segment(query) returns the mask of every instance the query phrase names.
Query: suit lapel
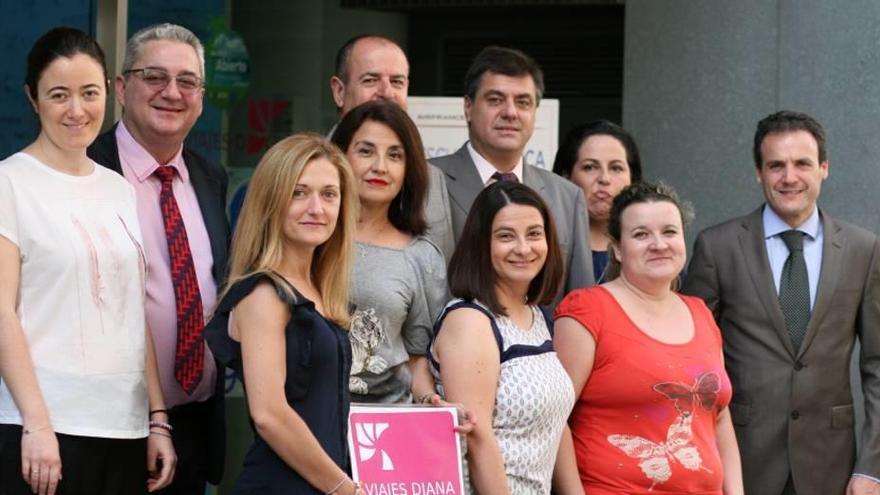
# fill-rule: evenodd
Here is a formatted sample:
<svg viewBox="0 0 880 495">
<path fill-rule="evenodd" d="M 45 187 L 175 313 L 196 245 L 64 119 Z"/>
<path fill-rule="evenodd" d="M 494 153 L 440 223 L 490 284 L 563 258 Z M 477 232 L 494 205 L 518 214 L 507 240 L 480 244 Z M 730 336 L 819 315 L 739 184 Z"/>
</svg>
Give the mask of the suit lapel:
<svg viewBox="0 0 880 495">
<path fill-rule="evenodd" d="M 773 327 L 788 353 L 794 357 L 794 351 L 778 299 L 778 295 L 769 262 L 764 235 L 762 216 L 763 206 L 743 219 L 742 226 L 739 236 L 739 242 L 744 254 L 748 272 L 760 300 Z"/>
<path fill-rule="evenodd" d="M 223 280 L 225 268 L 225 246 L 228 241 L 226 237 L 228 228 L 223 204 L 217 202 L 216 198 L 223 198 L 222 187 L 220 181 L 208 175 L 203 166 L 201 158 L 195 155 L 184 146 L 183 155 L 194 191 L 196 195 L 203 220 L 211 244 L 214 261 L 212 273 L 218 284 Z"/>
<path fill-rule="evenodd" d="M 543 179 L 540 174 L 529 165 L 523 164 L 523 183 L 538 192 L 540 192 L 545 189 L 545 183 Z"/>
<path fill-rule="evenodd" d="M 831 218 L 820 210 L 820 216 L 823 228 L 823 245 L 822 258 L 816 297 L 804 340 L 798 353 L 798 357 L 802 356 L 818 332 L 823 317 L 828 310 L 837 286 L 841 270 L 838 270 L 843 261 L 843 239 L 840 235 L 840 229 Z"/>
<path fill-rule="evenodd" d="M 88 147 L 87 152 L 89 157 L 99 164 L 121 175 L 124 175 L 122 169 L 118 151 L 118 147 L 115 135 L 118 123 L 112 126 L 109 130 L 102 134 Z"/>
<path fill-rule="evenodd" d="M 449 162 L 451 164 L 446 168 L 446 173 L 452 181 L 448 183 L 448 189 L 453 202 L 467 215 L 474 200 L 483 187 L 480 177 L 467 149 L 467 142 L 455 154 L 456 160 Z"/>
</svg>

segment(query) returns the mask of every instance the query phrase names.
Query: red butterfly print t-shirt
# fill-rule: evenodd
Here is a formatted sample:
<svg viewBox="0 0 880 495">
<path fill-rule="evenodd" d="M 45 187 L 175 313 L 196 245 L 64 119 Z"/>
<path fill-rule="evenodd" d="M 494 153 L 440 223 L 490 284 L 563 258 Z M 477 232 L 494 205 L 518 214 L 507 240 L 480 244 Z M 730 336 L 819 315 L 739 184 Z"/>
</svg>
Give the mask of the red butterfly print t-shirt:
<svg viewBox="0 0 880 495">
<path fill-rule="evenodd" d="M 588 329 L 597 343 L 593 368 L 569 420 L 581 479 L 587 494 L 596 495 L 693 493 L 707 495 L 721 495 L 723 471 L 715 438 L 715 424 L 718 414 L 731 400 L 731 386 L 721 361 L 721 335 L 709 311 L 699 298 L 681 296 L 689 309 L 694 322 L 694 337 L 685 344 L 667 344 L 652 338 L 637 328 L 610 293 L 601 286 L 573 291 L 557 306 L 556 317 L 573 317 Z"/>
</svg>

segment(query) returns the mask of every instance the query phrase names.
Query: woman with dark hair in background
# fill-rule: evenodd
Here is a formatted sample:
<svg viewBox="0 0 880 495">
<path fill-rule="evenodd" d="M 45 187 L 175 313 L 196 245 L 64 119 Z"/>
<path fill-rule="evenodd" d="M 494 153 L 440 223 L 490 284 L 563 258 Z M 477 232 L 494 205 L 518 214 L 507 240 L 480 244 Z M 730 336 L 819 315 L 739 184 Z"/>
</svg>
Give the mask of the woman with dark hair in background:
<svg viewBox="0 0 880 495">
<path fill-rule="evenodd" d="M 672 290 L 685 263 L 684 223 L 689 215 L 670 188 L 637 182 L 622 191 L 614 200 L 608 223 L 614 254 L 609 266 L 609 283 L 573 291 L 557 306 L 554 345 L 573 382 L 578 401 L 569 420 L 583 491 L 592 495 L 647 494 L 653 491 L 672 494 L 742 495 L 743 488 L 739 454 L 728 405 L 732 389 L 723 365 L 721 334 L 710 311 L 699 298 L 679 295 Z"/>
<path fill-rule="evenodd" d="M 317 134 L 297 134 L 280 141 L 267 151 L 255 169 L 241 212 L 240 221 L 233 238 L 229 279 L 221 294 L 216 312 L 204 332 L 213 354 L 241 378 L 255 435 L 232 493 L 274 495 L 315 493 L 346 495 L 364 493 L 348 476 L 346 437 L 349 408 L 348 381 L 351 360 L 347 329 L 350 318 L 348 301 L 352 243 L 357 206 L 352 175 L 343 154 Z"/>
<path fill-rule="evenodd" d="M 355 308 L 350 332 L 353 358 L 350 385 L 353 401 L 360 402 L 411 403 L 414 397 L 426 402 L 433 398 L 433 382 L 424 357 L 433 323 L 447 298 L 445 262 L 442 253 L 425 235 L 426 225 L 424 208 L 428 185 L 428 172 L 422 142 L 416 127 L 404 110 L 391 101 L 373 101 L 361 105 L 348 112 L 338 125 L 331 139 L 345 152 L 354 173 L 360 204 L 352 282 L 351 300 Z"/>
<path fill-rule="evenodd" d="M 634 139 L 625 129 L 607 120 L 599 120 L 576 126 L 567 134 L 558 151 L 554 163 L 553 172 L 570 180 L 583 189 L 587 206 L 590 226 L 590 241 L 593 259 L 594 273 L 598 284 L 607 280 L 605 272 L 609 258 L 608 245 L 611 240 L 608 234 L 608 219 L 613 198 L 625 187 L 642 179 L 642 172 L 639 152 Z"/>
<path fill-rule="evenodd" d="M 559 494 L 580 493 L 566 420 L 574 402 L 572 385 L 553 349 L 551 339 L 552 321 L 538 305 L 551 303 L 562 282 L 563 262 L 552 218 L 545 203 L 534 191 L 519 183 L 502 181 L 488 186 L 478 194 L 466 220 L 461 237 L 449 265 L 450 290 L 455 299 L 448 304 L 437 323 L 437 329 L 429 353 L 434 372 L 447 400 L 461 403 L 476 415 L 477 421 L 467 440 L 467 458 L 470 488 L 477 493 L 550 493 L 551 484 Z"/>
<path fill-rule="evenodd" d="M 95 139 L 103 122 L 108 84 L 103 52 L 91 36 L 72 28 L 54 28 L 42 36 L 29 52 L 25 88 L 26 94 L 41 123 L 37 140 L 0 163 L 0 377 L 0 493 L 11 495 L 35 493 L 140 493 L 162 489 L 173 477 L 176 459 L 159 381 L 153 345 L 144 314 L 145 266 L 134 191 L 125 179 L 88 159 L 85 148 Z"/>
</svg>

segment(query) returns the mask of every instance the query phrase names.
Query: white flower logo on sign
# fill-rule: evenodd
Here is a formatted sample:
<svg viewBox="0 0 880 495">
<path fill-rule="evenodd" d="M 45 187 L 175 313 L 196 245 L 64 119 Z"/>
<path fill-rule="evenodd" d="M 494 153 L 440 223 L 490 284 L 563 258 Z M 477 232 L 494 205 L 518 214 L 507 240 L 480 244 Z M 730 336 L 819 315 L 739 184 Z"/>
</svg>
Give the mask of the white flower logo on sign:
<svg viewBox="0 0 880 495">
<path fill-rule="evenodd" d="M 394 467 L 391 459 L 384 450 L 375 448 L 376 442 L 384 431 L 389 427 L 389 423 L 356 423 L 355 430 L 358 445 L 359 454 L 362 461 L 366 461 L 372 458 L 378 449 L 381 456 L 382 462 L 382 471 L 393 471 Z"/>
</svg>

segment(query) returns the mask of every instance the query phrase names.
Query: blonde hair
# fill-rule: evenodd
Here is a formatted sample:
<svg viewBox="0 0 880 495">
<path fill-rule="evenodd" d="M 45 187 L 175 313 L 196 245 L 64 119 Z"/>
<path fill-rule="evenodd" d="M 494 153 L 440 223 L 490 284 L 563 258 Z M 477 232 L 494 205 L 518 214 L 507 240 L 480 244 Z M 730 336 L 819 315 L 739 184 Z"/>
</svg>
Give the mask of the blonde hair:
<svg viewBox="0 0 880 495">
<path fill-rule="evenodd" d="M 340 209 L 335 228 L 329 239 L 315 249 L 311 267 L 311 276 L 322 298 L 326 317 L 344 328 L 348 327 L 350 317 L 349 306 L 350 273 L 353 261 L 353 243 L 357 217 L 358 198 L 351 169 L 343 153 L 334 145 L 318 134 L 304 133 L 290 136 L 278 142 L 263 155 L 251 178 L 232 241 L 229 278 L 220 298 L 237 282 L 255 274 L 266 274 L 287 291 L 287 286 L 276 272 L 282 261 L 284 240 L 283 222 L 297 183 L 305 167 L 315 159 L 325 158 L 336 167 L 340 179 Z"/>
</svg>

